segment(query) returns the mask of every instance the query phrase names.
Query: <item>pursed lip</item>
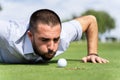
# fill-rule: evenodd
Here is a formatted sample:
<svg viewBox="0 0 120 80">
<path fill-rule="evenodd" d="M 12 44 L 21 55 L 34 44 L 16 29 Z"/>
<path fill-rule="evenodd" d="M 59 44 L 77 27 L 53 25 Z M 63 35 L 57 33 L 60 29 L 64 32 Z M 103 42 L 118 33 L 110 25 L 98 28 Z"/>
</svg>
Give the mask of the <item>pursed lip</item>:
<svg viewBox="0 0 120 80">
<path fill-rule="evenodd" d="M 48 57 L 52 57 L 56 54 L 54 52 L 52 53 L 47 53 L 46 57 L 47 56 Z"/>
</svg>

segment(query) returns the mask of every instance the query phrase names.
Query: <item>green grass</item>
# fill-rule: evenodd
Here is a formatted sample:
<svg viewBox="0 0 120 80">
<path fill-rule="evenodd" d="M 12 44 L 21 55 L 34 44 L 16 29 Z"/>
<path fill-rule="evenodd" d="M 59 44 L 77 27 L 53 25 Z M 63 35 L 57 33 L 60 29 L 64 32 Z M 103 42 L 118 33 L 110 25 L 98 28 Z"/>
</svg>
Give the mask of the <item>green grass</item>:
<svg viewBox="0 0 120 80">
<path fill-rule="evenodd" d="M 0 64 L 0 80 L 120 80 L 120 43 L 99 43 L 99 54 L 100 56 L 105 58 L 109 60 L 111 62 L 106 64 L 101 64 L 83 63 L 81 62 L 81 58 L 85 56 L 86 56 L 87 51 L 86 50 L 86 43 L 84 42 L 75 42 L 71 44 L 67 51 L 63 54 L 57 57 L 56 57 L 49 62 L 51 63 L 45 64 Z M 68 65 L 64 68 L 58 68 L 57 65 L 57 60 L 60 58 L 66 58 L 68 62 Z"/>
</svg>

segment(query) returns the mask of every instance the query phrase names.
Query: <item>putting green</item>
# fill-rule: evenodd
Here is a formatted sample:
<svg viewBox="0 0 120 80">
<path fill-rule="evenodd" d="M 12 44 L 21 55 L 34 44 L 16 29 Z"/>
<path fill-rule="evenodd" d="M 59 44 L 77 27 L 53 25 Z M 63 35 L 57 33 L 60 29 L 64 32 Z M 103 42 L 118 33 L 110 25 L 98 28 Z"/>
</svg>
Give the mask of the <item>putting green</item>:
<svg viewBox="0 0 120 80">
<path fill-rule="evenodd" d="M 47 64 L 0 64 L 0 80 L 120 80 L 120 43 L 99 43 L 99 54 L 100 56 L 105 58 L 109 60 L 110 62 L 111 63 L 103 64 L 98 64 L 86 63 L 82 63 L 80 59 L 84 56 L 86 56 L 87 51 L 86 50 L 86 43 L 84 42 L 76 42 L 72 43 L 67 51 L 63 54 L 53 59 Z M 64 68 L 58 68 L 57 65 L 57 61 L 59 58 L 63 58 L 67 59 L 68 65 Z"/>
</svg>

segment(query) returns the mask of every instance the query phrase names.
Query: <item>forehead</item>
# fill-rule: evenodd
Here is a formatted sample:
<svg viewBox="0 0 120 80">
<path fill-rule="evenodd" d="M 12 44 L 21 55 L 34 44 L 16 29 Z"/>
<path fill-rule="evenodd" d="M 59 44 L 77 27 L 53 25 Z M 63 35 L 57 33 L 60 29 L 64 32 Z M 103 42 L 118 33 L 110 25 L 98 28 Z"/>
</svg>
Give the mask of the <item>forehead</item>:
<svg viewBox="0 0 120 80">
<path fill-rule="evenodd" d="M 37 32 L 38 36 L 45 37 L 49 37 L 47 38 L 52 37 L 50 38 L 55 37 L 56 37 L 60 36 L 61 28 L 60 24 L 54 26 L 50 26 L 46 24 L 39 24 L 37 30 Z"/>
</svg>

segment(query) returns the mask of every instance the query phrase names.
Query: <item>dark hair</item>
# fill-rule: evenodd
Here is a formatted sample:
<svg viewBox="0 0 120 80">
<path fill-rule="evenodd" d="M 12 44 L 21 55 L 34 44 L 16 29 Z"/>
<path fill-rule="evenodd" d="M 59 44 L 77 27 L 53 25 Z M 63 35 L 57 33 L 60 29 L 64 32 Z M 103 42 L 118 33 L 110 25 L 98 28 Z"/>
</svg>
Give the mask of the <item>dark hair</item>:
<svg viewBox="0 0 120 80">
<path fill-rule="evenodd" d="M 54 25 L 60 24 L 61 26 L 61 22 L 59 17 L 54 11 L 47 9 L 41 9 L 36 11 L 31 15 L 29 25 L 29 30 L 32 32 L 36 31 L 38 23 L 46 24 L 52 26 L 56 26 Z"/>
</svg>

